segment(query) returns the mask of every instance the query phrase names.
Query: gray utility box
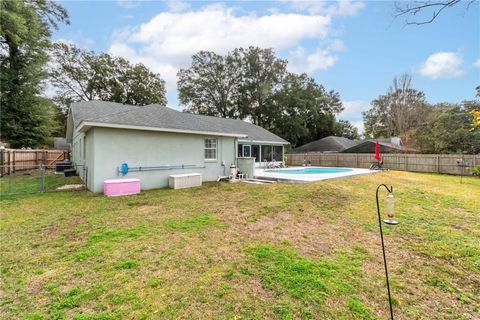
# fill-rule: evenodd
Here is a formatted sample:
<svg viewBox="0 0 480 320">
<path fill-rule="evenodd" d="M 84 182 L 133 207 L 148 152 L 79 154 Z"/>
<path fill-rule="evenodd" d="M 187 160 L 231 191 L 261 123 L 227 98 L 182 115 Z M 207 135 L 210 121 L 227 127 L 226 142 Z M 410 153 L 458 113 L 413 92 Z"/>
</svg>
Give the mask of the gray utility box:
<svg viewBox="0 0 480 320">
<path fill-rule="evenodd" d="M 252 178 L 254 177 L 255 165 L 255 158 L 253 157 L 241 157 L 237 158 L 237 166 L 239 171 L 247 175 L 245 177 Z"/>
</svg>

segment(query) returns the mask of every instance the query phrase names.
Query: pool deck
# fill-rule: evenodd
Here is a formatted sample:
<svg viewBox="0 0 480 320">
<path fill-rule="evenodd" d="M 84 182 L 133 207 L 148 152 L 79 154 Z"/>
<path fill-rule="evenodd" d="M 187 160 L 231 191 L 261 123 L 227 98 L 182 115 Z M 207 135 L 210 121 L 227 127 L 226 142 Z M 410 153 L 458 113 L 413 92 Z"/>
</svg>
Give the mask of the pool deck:
<svg viewBox="0 0 480 320">
<path fill-rule="evenodd" d="M 355 168 L 344 168 L 346 169 L 350 169 L 353 171 L 332 173 L 314 174 L 294 174 L 275 172 L 271 170 L 278 170 L 280 169 L 255 169 L 255 178 L 260 179 L 273 180 L 281 182 L 300 183 L 304 183 L 313 182 L 331 179 L 342 178 L 353 176 L 371 174 L 380 172 L 381 171 L 374 170 Z M 309 168 L 324 168 L 322 167 L 289 167 L 281 170 L 291 170 Z"/>
</svg>

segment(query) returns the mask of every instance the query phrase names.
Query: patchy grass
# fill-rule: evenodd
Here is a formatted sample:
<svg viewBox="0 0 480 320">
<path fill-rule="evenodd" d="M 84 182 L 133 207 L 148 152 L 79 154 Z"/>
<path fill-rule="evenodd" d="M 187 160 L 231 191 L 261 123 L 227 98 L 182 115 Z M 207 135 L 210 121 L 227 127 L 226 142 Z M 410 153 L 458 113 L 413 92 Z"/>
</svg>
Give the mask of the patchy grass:
<svg viewBox="0 0 480 320">
<path fill-rule="evenodd" d="M 389 315 L 375 205 L 375 188 L 380 182 L 394 185 L 399 226 L 384 228 L 396 319 L 474 319 L 480 317 L 480 179 L 466 178 L 461 185 L 457 176 L 388 172 L 379 174 L 310 184 L 289 184 L 259 185 L 208 183 L 200 188 L 180 190 L 159 189 L 127 197 L 107 198 L 96 194 L 81 192 L 66 192 L 2 197 L 0 219 L 0 269 L 2 280 L 0 295 L 0 314 L 6 319 L 143 319 L 148 318 L 179 319 L 386 319 Z M 24 188 L 32 188 L 34 182 L 26 176 Z"/>
<path fill-rule="evenodd" d="M 271 245 L 259 245 L 254 247 L 247 248 L 246 252 L 251 255 L 256 268 L 254 274 L 258 275 L 266 288 L 272 291 L 277 299 L 281 299 L 277 312 L 283 318 L 320 318 L 328 316 L 332 318 L 343 318 L 347 316 L 351 318 L 363 318 L 368 319 L 372 318 L 370 309 L 365 305 L 361 301 L 356 295 L 361 284 L 359 280 L 362 276 L 361 267 L 363 262 L 367 257 L 366 252 L 355 246 L 353 252 L 345 253 L 338 253 L 335 258 L 310 259 L 300 256 L 292 249 L 275 247 Z M 338 303 L 344 304 L 348 300 L 348 308 L 350 312 L 346 312 L 343 308 L 339 309 L 331 309 L 323 303 L 330 296 L 335 296 Z"/>
<path fill-rule="evenodd" d="M 164 224 L 167 228 L 176 231 L 190 231 L 199 230 L 205 228 L 209 226 L 213 226 L 218 225 L 218 220 L 215 216 L 208 214 L 198 215 L 190 217 L 183 219 L 176 219 L 166 220 Z"/>
</svg>

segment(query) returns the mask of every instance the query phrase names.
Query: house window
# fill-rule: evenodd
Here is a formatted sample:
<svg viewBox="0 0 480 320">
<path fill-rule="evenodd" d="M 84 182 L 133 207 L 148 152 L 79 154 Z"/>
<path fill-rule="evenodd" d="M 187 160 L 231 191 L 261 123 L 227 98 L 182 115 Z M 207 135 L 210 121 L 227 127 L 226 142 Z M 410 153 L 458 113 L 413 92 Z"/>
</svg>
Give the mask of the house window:
<svg viewBox="0 0 480 320">
<path fill-rule="evenodd" d="M 213 138 L 206 138 L 205 141 L 204 156 L 205 160 L 217 160 L 217 139 Z"/>
</svg>

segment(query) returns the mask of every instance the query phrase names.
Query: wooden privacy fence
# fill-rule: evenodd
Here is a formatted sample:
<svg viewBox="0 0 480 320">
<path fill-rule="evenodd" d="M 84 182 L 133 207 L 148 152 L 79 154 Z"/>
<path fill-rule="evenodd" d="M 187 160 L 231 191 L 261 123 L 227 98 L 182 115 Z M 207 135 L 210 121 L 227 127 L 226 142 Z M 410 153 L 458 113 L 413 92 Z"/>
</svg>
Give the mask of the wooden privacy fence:
<svg viewBox="0 0 480 320">
<path fill-rule="evenodd" d="M 39 165 L 43 165 L 48 169 L 54 169 L 57 162 L 68 159 L 68 151 L 64 150 L 34 150 L 12 149 L 2 149 L 0 152 L 0 161 L 1 175 L 12 172 L 24 170 L 30 170 L 38 168 Z"/>
<path fill-rule="evenodd" d="M 453 174 L 471 174 L 473 167 L 480 165 L 480 155 L 442 154 L 382 154 L 384 161 L 384 167 L 393 170 L 421 172 L 429 172 Z M 369 168 L 374 160 L 374 154 L 344 153 L 307 153 L 303 154 L 287 154 L 287 165 L 302 165 L 308 163 L 317 166 L 342 167 L 365 168 Z M 460 158 L 464 160 L 464 166 L 459 165 L 457 162 Z"/>
</svg>

